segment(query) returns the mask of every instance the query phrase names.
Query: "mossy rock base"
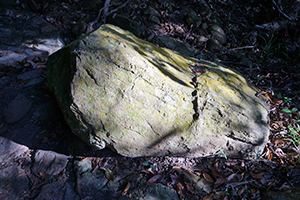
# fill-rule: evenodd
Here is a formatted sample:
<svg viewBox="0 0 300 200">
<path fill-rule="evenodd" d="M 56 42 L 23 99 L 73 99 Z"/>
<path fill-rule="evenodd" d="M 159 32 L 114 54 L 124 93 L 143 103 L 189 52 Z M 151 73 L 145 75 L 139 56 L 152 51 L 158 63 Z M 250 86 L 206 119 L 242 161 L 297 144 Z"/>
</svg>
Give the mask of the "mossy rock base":
<svg viewBox="0 0 300 200">
<path fill-rule="evenodd" d="M 258 149 L 262 150 L 268 140 L 269 132 L 269 106 L 265 98 L 256 96 L 257 90 L 247 82 L 243 76 L 219 64 L 183 56 L 171 50 L 158 47 L 136 37 L 131 33 L 114 26 L 106 24 L 84 37 L 66 46 L 48 58 L 47 71 L 48 85 L 55 95 L 64 114 L 65 119 L 75 134 L 92 146 L 99 149 L 109 146 L 122 155 L 131 157 L 144 156 L 161 156 L 170 155 L 195 157 L 213 155 L 219 152 L 223 152 L 230 157 L 249 157 L 248 153 Z"/>
</svg>

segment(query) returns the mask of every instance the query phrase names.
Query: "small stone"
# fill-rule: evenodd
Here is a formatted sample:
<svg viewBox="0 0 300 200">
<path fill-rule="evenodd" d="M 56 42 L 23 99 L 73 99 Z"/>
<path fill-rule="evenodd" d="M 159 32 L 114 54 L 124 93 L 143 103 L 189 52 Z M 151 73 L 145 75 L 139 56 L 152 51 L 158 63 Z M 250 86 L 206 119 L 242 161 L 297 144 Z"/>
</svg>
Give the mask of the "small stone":
<svg viewBox="0 0 300 200">
<path fill-rule="evenodd" d="M 12 36 L 12 31 L 10 29 L 6 28 L 0 28 L 0 33 L 1 37 L 6 38 L 8 38 Z"/>
<path fill-rule="evenodd" d="M 79 35 L 80 35 L 86 31 L 88 25 L 87 23 L 83 21 L 79 21 L 79 22 L 75 24 L 72 28 L 72 32 L 73 34 L 78 36 Z"/>
<path fill-rule="evenodd" d="M 222 45 L 225 45 L 226 43 L 226 37 L 225 33 L 221 27 L 219 25 L 215 24 L 216 25 L 211 26 L 209 29 L 210 34 L 212 35 L 211 38 L 215 39 L 217 41 Z"/>
<path fill-rule="evenodd" d="M 29 7 L 32 11 L 37 12 L 39 10 L 39 6 L 38 5 L 35 1 L 36 0 L 28 0 L 27 3 Z"/>
<path fill-rule="evenodd" d="M 153 15 L 150 15 L 149 17 L 149 21 L 153 22 L 157 24 L 160 24 L 160 22 L 159 18 Z"/>
</svg>

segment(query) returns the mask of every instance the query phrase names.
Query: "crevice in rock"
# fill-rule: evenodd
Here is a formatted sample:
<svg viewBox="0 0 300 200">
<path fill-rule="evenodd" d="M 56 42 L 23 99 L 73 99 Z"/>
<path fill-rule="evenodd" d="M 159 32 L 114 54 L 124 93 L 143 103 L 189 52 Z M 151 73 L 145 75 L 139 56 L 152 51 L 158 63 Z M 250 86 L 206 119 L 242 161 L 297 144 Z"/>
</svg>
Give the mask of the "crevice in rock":
<svg viewBox="0 0 300 200">
<path fill-rule="evenodd" d="M 159 136 L 159 135 L 154 129 L 152 125 L 146 120 L 145 120 L 148 124 L 153 132 L 157 135 Z"/>
<path fill-rule="evenodd" d="M 70 165 L 70 177 L 73 181 L 71 182 L 75 183 L 73 185 L 74 192 L 80 197 L 80 193 L 78 191 L 78 180 L 77 175 L 75 169 L 75 162 L 76 156 L 72 156 L 72 157 L 69 161 L 67 165 L 67 166 Z"/>
<path fill-rule="evenodd" d="M 90 78 L 93 80 L 96 85 L 100 85 L 99 84 L 97 80 L 94 76 L 93 73 L 92 73 L 87 69 L 85 67 L 85 70 Z"/>
<path fill-rule="evenodd" d="M 137 131 L 127 127 L 125 125 L 121 124 L 123 128 L 125 128 L 127 130 L 133 131 L 134 132 L 142 136 L 143 136 L 143 134 Z"/>
<path fill-rule="evenodd" d="M 246 141 L 242 139 L 235 137 L 233 133 L 230 133 L 225 136 L 228 137 L 234 140 L 245 143 L 255 146 L 256 145 L 248 141 Z"/>
<path fill-rule="evenodd" d="M 205 71 L 204 65 L 198 64 L 200 63 L 195 63 L 194 65 L 190 66 L 190 67 L 195 75 L 192 79 L 192 80 L 191 84 L 194 85 L 195 90 L 190 94 L 195 98 L 192 101 L 194 113 L 193 115 L 193 119 L 195 122 L 198 118 L 199 119 L 200 114 L 199 99 L 198 94 L 199 90 L 198 85 L 199 87 L 199 81 L 198 83 L 199 77 L 199 75 L 203 74 Z M 206 105 L 206 102 L 205 103 Z"/>
</svg>

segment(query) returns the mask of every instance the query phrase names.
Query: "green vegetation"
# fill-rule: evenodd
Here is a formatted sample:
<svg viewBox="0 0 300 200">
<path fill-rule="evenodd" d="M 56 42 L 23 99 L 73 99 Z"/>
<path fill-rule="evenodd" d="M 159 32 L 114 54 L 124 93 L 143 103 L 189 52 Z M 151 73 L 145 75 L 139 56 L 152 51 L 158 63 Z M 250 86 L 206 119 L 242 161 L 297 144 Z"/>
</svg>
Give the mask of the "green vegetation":
<svg viewBox="0 0 300 200">
<path fill-rule="evenodd" d="M 300 125 L 296 123 L 295 126 L 291 127 L 293 126 L 288 126 L 288 138 L 284 138 L 284 140 L 290 141 L 294 145 L 297 150 L 299 150 L 300 140 L 300 134 L 299 136 L 300 130 Z"/>
<path fill-rule="evenodd" d="M 227 159 L 227 155 L 225 154 L 223 150 L 220 150 L 221 154 L 218 156 L 222 158 L 222 157 L 226 159 Z"/>
<path fill-rule="evenodd" d="M 275 36 L 274 32 L 270 35 L 264 32 L 261 34 L 257 36 L 263 40 L 263 44 L 259 47 L 263 50 L 262 58 L 273 58 L 282 57 L 288 59 L 289 57 L 289 49 L 285 44 L 281 43 L 279 39 Z"/>
</svg>

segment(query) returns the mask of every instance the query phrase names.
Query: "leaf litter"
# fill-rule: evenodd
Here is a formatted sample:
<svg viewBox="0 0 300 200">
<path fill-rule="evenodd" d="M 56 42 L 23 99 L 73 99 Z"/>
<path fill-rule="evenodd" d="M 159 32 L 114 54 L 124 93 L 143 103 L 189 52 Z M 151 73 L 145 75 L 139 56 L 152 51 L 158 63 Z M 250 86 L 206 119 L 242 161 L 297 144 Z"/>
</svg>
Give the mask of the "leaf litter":
<svg viewBox="0 0 300 200">
<path fill-rule="evenodd" d="M 159 11 L 162 23 L 154 26 L 158 28 L 151 33 L 157 33 L 162 30 L 167 34 L 200 49 L 194 56 L 211 60 L 219 60 L 243 74 L 250 82 L 260 89 L 257 94 L 258 98 L 262 95 L 268 98 L 270 102 L 270 140 L 265 149 L 257 151 L 257 160 L 247 160 L 213 157 L 195 159 L 167 157 L 161 158 L 152 157 L 148 158 L 136 159 L 124 158 L 122 164 L 120 160 L 112 162 L 98 158 L 92 160 L 93 170 L 103 170 L 107 179 L 113 181 L 116 173 L 120 173 L 125 168 L 130 168 L 137 171 L 147 177 L 147 185 L 159 182 L 174 188 L 182 199 L 187 198 L 191 194 L 201 195 L 205 199 L 243 199 L 250 199 L 259 197 L 261 191 L 292 189 L 297 183 L 299 185 L 300 173 L 299 165 L 300 161 L 300 111 L 300 103 L 299 57 L 297 57 L 297 42 L 291 44 L 292 36 L 287 27 L 285 33 L 278 31 L 275 36 L 271 33 L 267 34 L 267 29 L 273 29 L 267 20 L 261 17 L 267 10 L 272 14 L 284 18 L 280 14 L 285 13 L 281 10 L 275 11 L 270 8 L 275 5 L 262 4 L 257 1 L 251 4 L 234 1 L 210 1 L 208 5 L 222 17 L 225 32 L 230 41 L 225 49 L 213 52 L 206 49 L 206 39 L 197 40 L 197 29 L 182 22 L 179 27 L 178 22 L 165 22 L 165 17 L 176 11 L 178 6 L 182 6 L 194 8 L 198 6 L 189 1 L 182 3 L 170 0 L 163 3 L 156 1 L 147 3 Z M 42 5 L 40 12 L 51 24 L 61 28 L 64 33 L 66 43 L 76 39 L 71 29 L 72 27 L 66 18 L 61 18 L 64 11 L 69 13 L 71 20 L 75 22 L 81 18 L 89 17 L 91 21 L 97 17 L 97 12 L 82 8 L 79 1 L 71 0 L 60 4 L 56 3 L 55 8 L 49 4 Z M 38 67 L 44 68 L 46 58 L 39 57 L 21 62 L 9 68 L 1 69 L 0 73 L 4 76 L 23 73 Z M 144 24 L 151 25 L 150 21 L 144 21 L 140 14 L 145 5 L 139 1 L 130 1 L 128 6 L 117 12 L 124 15 L 128 14 L 144 26 Z M 198 180 L 205 179 L 213 188 L 210 194 L 198 192 L 195 181 L 189 182 L 184 180 L 179 172 L 181 170 L 197 176 Z M 265 27 L 254 33 L 246 29 L 255 24 L 259 24 L 258 28 Z M 126 195 L 131 189 L 129 181 L 121 194 Z M 282 43 L 286 44 L 287 49 L 294 50 L 294 54 L 279 48 Z M 43 180 L 48 178 L 42 171 L 40 175 Z M 151 34 L 140 36 L 144 39 L 150 38 Z M 213 22 L 207 14 L 208 25 Z M 204 38 L 208 33 L 202 32 Z M 234 4 L 238 10 L 232 9 Z M 15 53 L 23 54 L 22 50 Z M 291 36 L 285 38 L 284 34 Z M 146 33 L 152 31 L 146 29 Z M 280 54 L 281 51 L 287 55 Z"/>
</svg>

